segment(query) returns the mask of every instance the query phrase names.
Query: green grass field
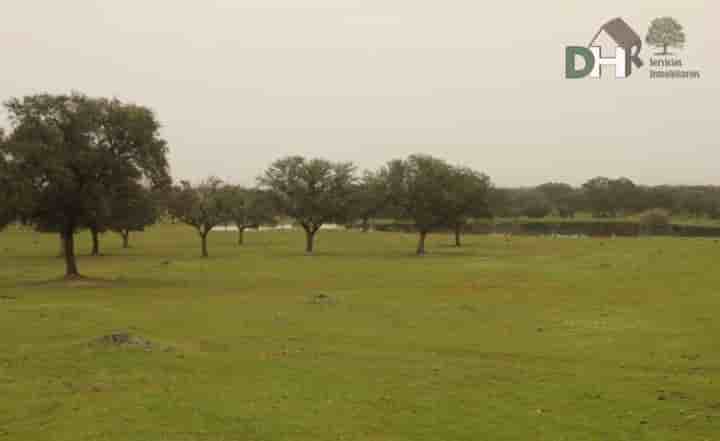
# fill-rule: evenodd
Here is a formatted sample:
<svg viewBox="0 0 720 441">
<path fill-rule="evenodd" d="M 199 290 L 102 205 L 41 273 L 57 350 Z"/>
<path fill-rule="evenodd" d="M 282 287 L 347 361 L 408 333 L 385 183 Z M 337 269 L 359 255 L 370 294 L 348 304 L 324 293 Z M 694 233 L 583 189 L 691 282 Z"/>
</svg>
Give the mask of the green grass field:
<svg viewBox="0 0 720 441">
<path fill-rule="evenodd" d="M 451 248 L 448 235 L 431 235 L 426 258 L 412 256 L 417 239 L 414 235 L 323 231 L 318 234 L 317 256 L 304 257 L 301 233 L 247 233 L 245 247 L 236 247 L 234 233 L 212 233 L 209 259 L 199 259 L 199 242 L 191 229 L 165 226 L 133 236 L 133 249 L 122 250 L 117 236 L 104 236 L 102 257 L 85 257 L 90 245 L 85 234 L 80 237 L 80 269 L 89 279 L 65 283 L 56 236 L 16 231 L 0 232 L 0 440 L 257 440 L 414 440 L 681 441 L 720 440 L 720 271 L 716 271 L 720 246 L 714 239 L 581 239 L 466 237 L 464 249 Z M 99 337 L 123 330 L 152 342 L 150 347 L 102 343 Z"/>
</svg>

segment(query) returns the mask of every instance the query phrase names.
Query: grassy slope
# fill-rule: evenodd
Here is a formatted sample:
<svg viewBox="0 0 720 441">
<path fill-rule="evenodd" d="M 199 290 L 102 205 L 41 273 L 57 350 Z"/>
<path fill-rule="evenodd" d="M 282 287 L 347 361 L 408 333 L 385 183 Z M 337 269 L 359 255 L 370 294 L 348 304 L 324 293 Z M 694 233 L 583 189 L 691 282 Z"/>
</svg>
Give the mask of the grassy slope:
<svg viewBox="0 0 720 441">
<path fill-rule="evenodd" d="M 81 271 L 98 279 L 68 284 L 53 280 L 62 270 L 55 236 L 16 232 L 0 233 L 0 296 L 16 297 L 0 299 L 0 440 L 549 440 L 680 440 L 720 440 L 720 322 L 716 317 L 720 301 L 720 272 L 715 271 L 720 244 L 711 240 L 653 239 L 582 240 L 537 238 L 468 237 L 463 250 L 450 249 L 448 236 L 432 236 L 429 256 L 421 259 L 411 256 L 416 237 L 399 234 L 320 232 L 317 257 L 302 256 L 303 237 L 295 233 L 248 233 L 246 246 L 238 250 L 232 233 L 211 234 L 211 259 L 200 260 L 197 239 L 189 229 L 165 227 L 134 237 L 134 248 L 122 251 L 115 236 L 104 238 L 105 257 L 80 259 Z M 97 337 L 122 328 L 154 341 L 154 351 L 87 344 Z M 321 292 L 337 300 L 337 304 L 314 304 L 308 301 Z M 83 234 L 80 250 L 90 247 Z"/>
</svg>

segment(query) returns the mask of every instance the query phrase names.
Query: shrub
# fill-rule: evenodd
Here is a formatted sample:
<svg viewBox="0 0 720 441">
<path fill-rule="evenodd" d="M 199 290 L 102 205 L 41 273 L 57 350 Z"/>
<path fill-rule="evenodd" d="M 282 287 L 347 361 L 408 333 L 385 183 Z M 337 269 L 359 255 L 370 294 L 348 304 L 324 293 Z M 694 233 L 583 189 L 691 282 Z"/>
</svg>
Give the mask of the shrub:
<svg viewBox="0 0 720 441">
<path fill-rule="evenodd" d="M 670 213 L 664 209 L 655 208 L 655 209 L 648 210 L 641 214 L 640 218 L 640 222 L 642 226 L 653 228 L 665 227 L 671 224 L 671 220 Z"/>
</svg>

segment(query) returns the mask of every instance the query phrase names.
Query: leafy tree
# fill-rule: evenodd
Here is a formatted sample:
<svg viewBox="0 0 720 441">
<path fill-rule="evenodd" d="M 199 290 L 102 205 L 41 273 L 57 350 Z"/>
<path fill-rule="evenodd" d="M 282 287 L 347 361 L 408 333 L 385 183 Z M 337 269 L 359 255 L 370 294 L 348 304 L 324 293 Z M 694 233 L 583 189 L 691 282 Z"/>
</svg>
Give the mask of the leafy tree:
<svg viewBox="0 0 720 441">
<path fill-rule="evenodd" d="M 0 128 L 0 232 L 16 219 L 18 199 L 18 189 L 16 185 L 16 178 L 13 173 L 11 164 L 6 155 L 4 146 L 5 140 L 4 132 Z"/>
<path fill-rule="evenodd" d="M 682 26 L 673 17 L 663 17 L 653 20 L 650 27 L 645 41 L 650 45 L 658 48 L 662 48 L 662 52 L 656 55 L 669 55 L 668 47 L 682 48 L 687 40 Z"/>
<path fill-rule="evenodd" d="M 432 230 L 449 224 L 449 210 L 452 204 L 452 195 L 451 191 L 453 180 L 452 168 L 445 161 L 425 155 L 413 155 L 405 160 L 392 160 L 380 171 L 380 175 L 384 182 L 391 199 L 391 203 L 397 208 L 402 218 L 413 220 L 419 233 L 419 238 L 417 250 L 417 255 L 424 255 L 426 251 L 425 246 L 426 237 Z"/>
<path fill-rule="evenodd" d="M 366 172 L 361 181 L 353 187 L 352 198 L 350 206 L 350 216 L 352 220 L 361 220 L 361 227 L 363 232 L 368 232 L 370 228 L 370 219 L 377 217 L 387 206 L 389 197 L 384 190 L 381 179 L 375 174 L 370 172 Z"/>
<path fill-rule="evenodd" d="M 671 212 L 676 209 L 675 203 L 676 199 L 675 195 L 676 191 L 673 187 L 667 186 L 657 186 L 653 187 L 638 187 L 638 194 L 641 201 L 639 205 L 642 210 L 647 210 L 655 208 L 661 208 Z"/>
<path fill-rule="evenodd" d="M 87 226 L 107 193 L 121 181 L 146 179 L 154 185 L 169 181 L 166 144 L 159 136 L 159 124 L 153 112 L 143 107 L 114 100 L 96 99 L 75 93 L 70 95 L 35 95 L 8 101 L 5 105 L 13 128 L 5 148 L 22 184 L 27 204 L 23 204 L 21 216 L 39 230 L 56 231 L 62 234 L 67 278 L 79 277 L 75 254 L 74 235 L 78 230 Z"/>
<path fill-rule="evenodd" d="M 639 212 L 641 209 L 640 197 L 641 197 L 639 189 L 633 181 L 625 177 L 621 177 L 610 181 L 610 193 L 615 205 L 615 211 L 626 215 Z"/>
<path fill-rule="evenodd" d="M 543 192 L 533 188 L 507 188 L 492 191 L 490 196 L 493 213 L 505 217 L 520 217 L 524 216 L 534 218 L 541 218 L 551 214 L 553 207 Z"/>
<path fill-rule="evenodd" d="M 157 222 L 158 216 L 158 204 L 156 196 L 151 190 L 144 187 L 137 182 L 129 181 L 123 186 L 118 186 L 115 190 L 110 203 L 110 211 L 111 215 L 106 227 L 121 236 L 123 243 L 123 248 L 129 248 L 129 241 L 130 233 L 142 231 L 147 227 Z"/>
<path fill-rule="evenodd" d="M 573 192 L 565 195 L 557 201 L 555 209 L 560 217 L 565 218 L 574 218 L 576 213 L 581 210 L 587 205 L 586 203 L 584 191 L 579 189 L 573 189 Z"/>
<path fill-rule="evenodd" d="M 550 203 L 555 205 L 561 200 L 568 195 L 573 193 L 574 191 L 573 187 L 569 184 L 556 182 L 548 182 L 537 187 L 537 190 L 543 193 Z"/>
<path fill-rule="evenodd" d="M 523 192 L 522 201 L 522 205 L 520 211 L 521 214 L 529 218 L 536 219 L 544 218 L 552 214 L 553 209 L 552 205 L 545 195 L 541 192 L 533 190 Z"/>
<path fill-rule="evenodd" d="M 449 192 L 449 202 L 447 210 L 448 226 L 453 229 L 455 237 L 455 246 L 460 248 L 462 230 L 470 218 L 476 218 L 491 217 L 488 198 L 491 186 L 490 177 L 466 167 L 451 168 L 450 184 L 448 188 Z"/>
<path fill-rule="evenodd" d="M 226 189 L 223 181 L 215 177 L 210 177 L 197 186 L 193 186 L 187 181 L 181 182 L 180 186 L 174 188 L 169 202 L 169 211 L 172 216 L 196 229 L 201 239 L 201 252 L 203 257 L 208 257 L 207 236 L 215 227 L 232 221 L 232 212 Z"/>
<path fill-rule="evenodd" d="M 680 209 L 693 217 L 700 218 L 706 215 L 710 215 L 715 205 L 715 198 L 710 190 L 700 187 L 688 187 L 690 188 L 685 188 L 678 192 Z"/>
<path fill-rule="evenodd" d="M 251 189 L 238 186 L 227 189 L 227 194 L 231 220 L 238 229 L 238 245 L 244 244 L 244 231 L 249 228 L 257 228 L 262 225 L 275 224 L 276 210 L 271 195 L 264 191 L 257 189 Z"/>
<path fill-rule="evenodd" d="M 569 218 L 574 217 L 575 212 L 579 209 L 579 196 L 578 191 L 568 184 L 556 182 L 548 182 L 537 187 L 537 190 L 541 192 L 551 206 L 551 210 L 564 218 Z"/>
<path fill-rule="evenodd" d="M 505 188 L 499 188 L 493 187 L 489 190 L 488 199 L 490 211 L 493 217 L 508 217 L 512 216 L 512 207 L 511 205 L 512 199 L 511 195 L 513 190 Z"/>
<path fill-rule="evenodd" d="M 611 179 L 604 177 L 596 177 L 586 182 L 583 186 L 588 202 L 590 209 L 595 217 L 614 217 L 616 213 L 616 205 L 612 198 L 610 189 L 611 183 Z"/>
<path fill-rule="evenodd" d="M 654 234 L 668 229 L 671 223 L 671 215 L 666 209 L 656 208 L 645 211 L 641 214 L 639 220 L 641 224 L 647 232 Z"/>
<path fill-rule="evenodd" d="M 626 178 L 612 179 L 604 177 L 596 177 L 585 183 L 583 187 L 589 207 L 595 217 L 617 217 L 618 214 L 622 213 L 626 214 L 637 210 L 640 205 L 638 198 L 639 193 L 638 188 L 632 181 Z"/>
<path fill-rule="evenodd" d="M 308 159 L 297 156 L 291 156 L 274 162 L 259 180 L 260 184 L 269 191 L 280 213 L 296 220 L 306 233 L 306 253 L 312 253 L 314 248 L 314 239 L 317 232 L 325 223 L 343 221 L 347 219 L 355 180 L 355 166 L 351 163 L 335 163 L 320 159 Z"/>
</svg>

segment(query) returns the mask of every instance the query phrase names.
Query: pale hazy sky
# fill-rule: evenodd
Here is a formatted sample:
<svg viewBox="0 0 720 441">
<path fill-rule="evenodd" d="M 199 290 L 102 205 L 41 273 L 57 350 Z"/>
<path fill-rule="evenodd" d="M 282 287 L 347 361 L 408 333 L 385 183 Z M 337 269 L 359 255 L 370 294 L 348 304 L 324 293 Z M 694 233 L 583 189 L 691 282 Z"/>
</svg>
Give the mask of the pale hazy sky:
<svg viewBox="0 0 720 441">
<path fill-rule="evenodd" d="M 476 0 L 67 0 L 0 0 L 0 99 L 40 92 L 62 93 L 75 89 L 94 96 L 114 96 L 154 108 L 163 124 L 163 135 L 170 143 L 173 176 L 197 180 L 210 174 L 248 184 L 273 160 L 290 153 L 353 161 L 363 168 L 376 168 L 388 160 L 416 152 L 431 154 L 487 172 L 499 186 L 532 185 L 552 179 L 578 184 L 595 175 L 626 176 L 642 183 L 720 183 L 720 26 L 720 4 L 715 0 L 615 0 L 589 1 L 565 0 L 487 2 Z M 565 45 L 586 45 L 603 23 L 620 15 L 644 37 L 652 18 L 672 15 L 685 26 L 689 44 L 681 54 L 688 68 L 702 70 L 702 80 L 650 80 L 647 67 L 625 80 L 563 80 Z"/>
</svg>

